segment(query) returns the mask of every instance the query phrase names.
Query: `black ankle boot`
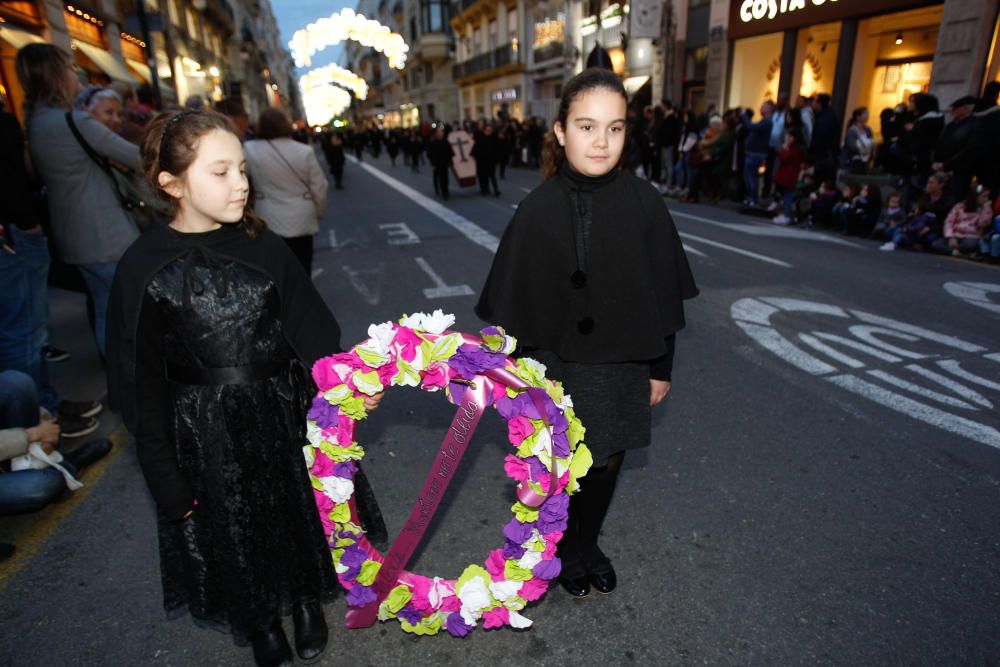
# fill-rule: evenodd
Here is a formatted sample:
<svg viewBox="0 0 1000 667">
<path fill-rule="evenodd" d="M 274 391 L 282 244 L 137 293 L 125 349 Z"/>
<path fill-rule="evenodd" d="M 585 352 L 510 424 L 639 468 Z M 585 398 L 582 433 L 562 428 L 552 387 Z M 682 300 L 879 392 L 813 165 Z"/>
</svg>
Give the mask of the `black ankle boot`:
<svg viewBox="0 0 1000 667">
<path fill-rule="evenodd" d="M 280 618 L 276 617 L 267 627 L 253 633 L 251 640 L 255 662 L 258 667 L 291 667 L 295 664 L 290 646 L 281 624 Z"/>
<path fill-rule="evenodd" d="M 315 601 L 299 601 L 294 604 L 292 617 L 295 629 L 295 646 L 298 657 L 307 664 L 314 662 L 320 657 L 326 647 L 328 639 L 328 629 L 321 605 Z"/>
</svg>

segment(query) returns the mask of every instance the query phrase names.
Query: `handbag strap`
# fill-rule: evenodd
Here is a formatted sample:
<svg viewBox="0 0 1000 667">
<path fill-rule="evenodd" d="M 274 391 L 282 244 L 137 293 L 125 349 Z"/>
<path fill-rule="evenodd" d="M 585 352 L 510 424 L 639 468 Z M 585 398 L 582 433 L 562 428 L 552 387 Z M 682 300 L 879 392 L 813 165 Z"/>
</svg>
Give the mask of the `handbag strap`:
<svg viewBox="0 0 1000 667">
<path fill-rule="evenodd" d="M 271 148 L 278 156 L 296 178 L 306 189 L 310 199 L 314 199 L 311 188 L 307 182 L 303 179 L 282 154 L 274 145 L 271 140 L 266 140 L 268 144 Z"/>
<path fill-rule="evenodd" d="M 97 153 L 83 137 L 73 119 L 72 115 L 72 111 L 67 111 L 65 115 L 67 123 L 72 133 L 79 144 L 93 161 L 99 165 L 104 171 L 108 172 L 110 166 L 108 162 L 104 157 Z"/>
</svg>

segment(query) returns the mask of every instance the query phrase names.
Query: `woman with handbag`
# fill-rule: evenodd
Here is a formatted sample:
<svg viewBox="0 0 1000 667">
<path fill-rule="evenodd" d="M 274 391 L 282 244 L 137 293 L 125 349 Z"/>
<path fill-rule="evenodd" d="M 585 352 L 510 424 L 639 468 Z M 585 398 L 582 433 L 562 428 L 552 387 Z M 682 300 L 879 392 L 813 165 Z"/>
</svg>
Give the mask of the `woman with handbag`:
<svg viewBox="0 0 1000 667">
<path fill-rule="evenodd" d="M 127 247 L 139 237 L 139 229 L 122 204 L 114 180 L 95 158 L 113 161 L 133 170 L 141 170 L 139 148 L 120 137 L 88 113 L 70 111 L 75 97 L 82 88 L 72 57 L 59 47 L 46 43 L 34 43 L 21 48 L 16 57 L 16 73 L 25 92 L 25 126 L 32 161 L 48 192 L 48 206 L 55 245 L 63 261 L 78 268 L 82 274 L 93 302 L 95 339 L 103 357 L 108 298 L 117 263 Z"/>
<path fill-rule="evenodd" d="M 271 108 L 262 112 L 258 122 L 256 139 L 246 142 L 244 147 L 249 175 L 256 200 L 255 212 L 267 222 L 269 228 L 284 239 L 310 276 L 313 254 L 313 237 L 319 230 L 318 220 L 325 210 L 328 182 L 312 147 L 298 142 L 292 138 L 294 130 L 287 116 L 280 110 Z"/>
</svg>

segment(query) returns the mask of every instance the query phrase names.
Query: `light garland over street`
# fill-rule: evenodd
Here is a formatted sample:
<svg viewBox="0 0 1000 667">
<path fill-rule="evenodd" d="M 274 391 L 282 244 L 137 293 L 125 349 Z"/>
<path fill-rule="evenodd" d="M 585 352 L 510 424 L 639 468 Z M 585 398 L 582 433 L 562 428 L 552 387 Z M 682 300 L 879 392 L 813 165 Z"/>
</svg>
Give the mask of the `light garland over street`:
<svg viewBox="0 0 1000 667">
<path fill-rule="evenodd" d="M 296 32 L 288 44 L 297 68 L 311 65 L 311 56 L 328 47 L 347 40 L 354 40 L 385 55 L 391 67 L 400 70 L 404 68 L 409 48 L 400 34 L 393 32 L 387 27 L 376 21 L 355 13 L 351 8 L 345 8 L 339 13 L 321 19 Z"/>
</svg>

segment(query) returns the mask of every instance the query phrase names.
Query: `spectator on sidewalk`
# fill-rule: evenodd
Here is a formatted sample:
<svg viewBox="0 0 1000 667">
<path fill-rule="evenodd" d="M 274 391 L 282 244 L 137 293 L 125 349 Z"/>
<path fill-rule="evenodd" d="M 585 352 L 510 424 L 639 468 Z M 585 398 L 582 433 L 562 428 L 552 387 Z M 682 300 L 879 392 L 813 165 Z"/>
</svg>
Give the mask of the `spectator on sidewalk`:
<svg viewBox="0 0 1000 667">
<path fill-rule="evenodd" d="M 812 103 L 813 117 L 812 136 L 809 148 L 810 157 L 815 167 L 817 180 L 821 181 L 833 178 L 835 174 L 835 156 L 839 145 L 840 127 L 840 121 L 830 105 L 832 100 L 828 94 L 822 93 L 816 96 Z"/>
<path fill-rule="evenodd" d="M 787 128 L 788 94 L 780 93 L 777 98 L 771 118 L 771 128 L 768 146 L 767 160 L 765 166 L 762 193 L 764 197 L 770 197 L 774 192 L 774 176 L 777 166 L 778 154 L 785 146 L 786 133 L 791 128 Z"/>
<path fill-rule="evenodd" d="M 800 135 L 796 132 L 790 132 L 786 134 L 784 145 L 777 155 L 778 164 L 774 177 L 774 183 L 776 191 L 782 198 L 783 206 L 782 211 L 773 218 L 772 222 L 779 225 L 785 225 L 792 224 L 794 220 L 794 198 L 802 166 L 806 158 Z"/>
<path fill-rule="evenodd" d="M 884 240 L 891 240 L 896 230 L 902 226 L 906 221 L 907 216 L 902 204 L 902 199 L 900 194 L 896 192 L 890 192 L 887 197 L 886 206 L 881 213 L 877 222 L 872 232 L 872 237 Z"/>
<path fill-rule="evenodd" d="M 933 155 L 935 171 L 943 171 L 950 174 L 951 197 L 955 201 L 964 200 L 968 192 L 969 186 L 979 164 L 984 138 L 981 133 L 979 121 L 972 113 L 977 99 L 970 96 L 965 96 L 955 101 L 951 107 L 952 120 L 944 128 L 935 145 Z"/>
<path fill-rule="evenodd" d="M 767 160 L 773 124 L 772 116 L 774 112 L 774 104 L 770 101 L 765 101 L 760 108 L 761 118 L 758 122 L 753 122 L 747 109 L 743 111 L 741 121 L 747 132 L 744 144 L 745 159 L 743 173 L 746 192 L 745 205 L 751 207 L 757 207 L 760 189 L 760 168 Z"/>
<path fill-rule="evenodd" d="M 224 98 L 213 105 L 213 109 L 217 112 L 228 117 L 236 126 L 242 141 L 245 142 L 254 138 L 254 134 L 250 129 L 249 116 L 240 97 L 234 96 Z"/>
<path fill-rule="evenodd" d="M 81 270 L 93 303 L 95 337 L 100 354 L 104 355 L 107 302 L 117 263 L 124 251 L 139 235 L 139 230 L 124 208 L 109 176 L 90 156 L 73 134 L 68 121 L 70 115 L 80 134 L 97 154 L 133 170 L 142 170 L 138 147 L 121 138 L 88 113 L 70 112 L 73 99 L 81 88 L 72 59 L 65 51 L 51 44 L 34 43 L 19 49 L 16 60 L 18 77 L 25 91 L 25 116 L 31 158 L 48 191 L 48 206 L 55 244 L 63 260 Z"/>
<path fill-rule="evenodd" d="M 975 108 L 975 114 L 981 128 L 983 138 L 986 144 L 983 148 L 977 174 L 979 181 L 992 192 L 1000 192 L 1000 144 L 1000 107 L 997 103 L 998 94 L 1000 94 L 1000 81 L 992 81 L 986 84 L 983 94 Z"/>
<path fill-rule="evenodd" d="M 679 117 L 679 111 L 675 109 L 672 102 L 668 100 L 664 102 L 663 119 L 659 127 L 657 143 L 660 154 L 662 182 L 669 188 L 674 184 L 675 172 L 674 168 L 677 155 L 677 148 L 681 138 L 682 123 Z"/>
<path fill-rule="evenodd" d="M 990 263 L 1000 263 L 1000 195 L 993 204 L 993 215 L 992 224 L 987 227 L 980 244 L 980 253 L 987 258 Z"/>
<path fill-rule="evenodd" d="M 847 130 L 841 153 L 840 167 L 848 173 L 853 174 L 863 174 L 868 172 L 874 148 L 874 142 L 872 130 L 868 125 L 869 113 L 865 107 L 860 107 L 852 113 L 851 122 Z"/>
<path fill-rule="evenodd" d="M 881 251 L 894 251 L 900 248 L 911 247 L 915 249 L 925 249 L 940 236 L 936 231 L 940 224 L 937 220 L 935 214 L 928 210 L 929 197 L 926 193 L 921 195 L 906 222 L 894 230 L 891 240 L 880 246 Z"/>
<path fill-rule="evenodd" d="M 122 115 L 123 121 L 119 134 L 130 143 L 140 144 L 151 117 L 150 111 L 142 107 L 139 103 L 137 94 L 131 87 L 124 83 L 116 82 L 109 87 L 119 95 L 123 103 Z"/>
<path fill-rule="evenodd" d="M 810 209 L 810 224 L 814 223 L 821 226 L 831 226 L 833 223 L 833 210 L 840 200 L 841 196 L 833 180 L 827 180 L 822 182 L 818 190 L 810 195 L 811 202 Z"/>
<path fill-rule="evenodd" d="M 311 275 L 314 237 L 319 232 L 319 221 L 326 209 L 328 182 L 312 147 L 295 141 L 292 137 L 294 131 L 290 121 L 282 110 L 270 107 L 261 113 L 257 126 L 257 138 L 246 142 L 244 148 L 248 173 L 256 195 L 255 210 L 267 223 L 268 228 L 282 238 L 298 259 L 307 275 Z"/>
<path fill-rule="evenodd" d="M 89 113 L 100 122 L 113 132 L 120 133 L 123 124 L 122 107 L 121 99 L 115 91 L 108 88 L 91 85 L 77 95 L 74 105 L 75 110 Z"/>
<path fill-rule="evenodd" d="M 970 188 L 964 201 L 954 205 L 944 222 L 943 237 L 936 240 L 932 245 L 933 250 L 940 254 L 949 254 L 953 256 L 976 255 L 980 250 L 980 243 L 987 231 L 993 224 L 993 209 L 989 190 L 979 186 L 975 188 Z"/>
<path fill-rule="evenodd" d="M 674 167 L 674 175 L 675 195 L 682 197 L 687 195 L 693 180 L 693 167 L 691 163 L 691 153 L 696 149 L 699 139 L 696 115 L 691 111 L 685 111 L 678 147 L 678 159 Z"/>
<path fill-rule="evenodd" d="M 914 122 L 904 125 L 904 133 L 901 139 L 903 159 L 909 165 L 910 173 L 907 192 L 908 198 L 923 189 L 924 185 L 933 172 L 933 155 L 935 145 L 945 126 L 944 117 L 940 111 L 938 101 L 935 96 L 923 93 L 918 93 L 910 97 L 910 112 L 915 118 Z"/>
<path fill-rule="evenodd" d="M 87 442 L 68 452 L 60 453 L 62 441 L 60 425 L 40 408 L 35 384 L 28 375 L 15 371 L 2 371 L 0 375 L 0 463 L 12 465 L 10 471 L 0 473 L 0 516 L 31 513 L 42 509 L 69 489 L 79 488 L 80 484 L 76 478 L 84 468 L 107 454 L 112 449 L 112 443 L 104 438 Z"/>
</svg>

